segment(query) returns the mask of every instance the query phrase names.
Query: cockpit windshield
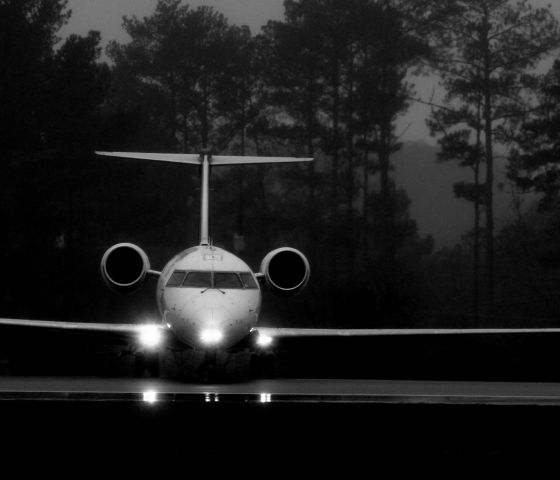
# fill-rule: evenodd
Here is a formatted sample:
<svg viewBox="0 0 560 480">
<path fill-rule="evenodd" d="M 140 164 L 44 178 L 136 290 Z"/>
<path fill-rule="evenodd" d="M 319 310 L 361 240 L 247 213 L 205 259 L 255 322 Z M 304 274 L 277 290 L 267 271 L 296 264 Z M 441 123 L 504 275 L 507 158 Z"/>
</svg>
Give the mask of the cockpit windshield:
<svg viewBox="0 0 560 480">
<path fill-rule="evenodd" d="M 211 288 L 212 288 L 212 277 L 211 272 L 207 271 L 202 272 L 188 272 L 186 278 L 183 283 L 183 287 Z"/>
<path fill-rule="evenodd" d="M 215 288 L 226 289 L 239 289 L 244 288 L 237 274 L 232 272 L 214 272 L 214 284 Z"/>
<path fill-rule="evenodd" d="M 259 288 L 253 276 L 250 272 L 243 272 L 239 274 L 242 282 L 243 282 L 243 288 L 250 289 L 255 289 Z"/>
<path fill-rule="evenodd" d="M 185 277 L 186 273 L 187 272 L 183 271 L 178 270 L 173 272 L 168 281 L 167 284 L 168 287 L 177 287 L 181 286 Z"/>
<path fill-rule="evenodd" d="M 176 270 L 171 275 L 166 285 L 168 287 L 214 288 L 221 289 L 258 289 L 258 286 L 251 272 L 226 272 L 194 271 L 188 272 L 181 270 Z"/>
</svg>

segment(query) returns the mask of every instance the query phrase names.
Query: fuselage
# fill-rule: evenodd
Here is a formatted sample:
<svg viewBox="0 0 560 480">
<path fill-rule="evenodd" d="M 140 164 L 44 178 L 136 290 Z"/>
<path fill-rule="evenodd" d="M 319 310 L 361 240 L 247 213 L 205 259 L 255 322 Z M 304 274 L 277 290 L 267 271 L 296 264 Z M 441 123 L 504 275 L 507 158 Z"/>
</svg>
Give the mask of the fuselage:
<svg viewBox="0 0 560 480">
<path fill-rule="evenodd" d="M 211 166 L 264 163 L 288 163 L 313 160 L 285 157 L 249 157 L 213 156 L 207 150 L 198 155 L 125 152 L 97 152 L 103 155 L 196 165 L 200 167 L 201 176 L 200 219 L 200 245 L 183 251 L 170 260 L 161 273 L 151 270 L 148 257 L 142 249 L 132 244 L 124 243 L 115 245 L 107 250 L 101 259 L 101 274 L 108 286 L 117 292 L 128 292 L 140 287 L 149 275 L 158 277 L 157 302 L 163 322 L 182 343 L 195 348 L 229 348 L 247 337 L 257 322 L 261 306 L 261 290 L 256 277 L 247 264 L 230 252 L 212 245 L 209 233 L 209 181 Z M 267 254 L 261 264 L 261 274 L 267 287 L 279 295 L 288 296 L 297 294 L 307 283 L 309 276 L 309 265 L 305 256 L 293 248 L 278 248 Z M 266 339 L 260 341 L 261 347 Z"/>
<path fill-rule="evenodd" d="M 248 265 L 233 254 L 221 248 L 209 245 L 200 245 L 183 251 L 170 260 L 161 273 L 157 287 L 157 304 L 164 322 L 181 342 L 195 348 L 227 348 L 233 346 L 248 335 L 257 322 L 261 306 L 261 293 L 258 281 Z"/>
</svg>

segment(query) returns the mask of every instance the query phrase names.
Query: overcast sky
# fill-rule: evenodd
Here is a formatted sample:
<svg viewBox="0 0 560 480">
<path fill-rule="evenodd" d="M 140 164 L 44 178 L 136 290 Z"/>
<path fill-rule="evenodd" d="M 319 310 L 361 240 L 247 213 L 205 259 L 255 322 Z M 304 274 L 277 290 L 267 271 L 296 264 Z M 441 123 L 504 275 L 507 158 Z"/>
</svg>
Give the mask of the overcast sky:
<svg viewBox="0 0 560 480">
<path fill-rule="evenodd" d="M 135 15 L 140 18 L 151 15 L 155 9 L 158 0 L 69 0 L 68 4 L 73 13 L 71 20 L 65 31 L 85 34 L 90 30 L 99 30 L 105 40 L 117 40 L 123 42 L 128 38 L 121 28 L 122 17 Z M 283 19 L 283 0 L 188 0 L 183 2 L 192 6 L 209 5 L 214 7 L 228 18 L 231 23 L 239 25 L 248 25 L 253 33 L 257 33 L 264 24 L 270 19 Z"/>
<path fill-rule="evenodd" d="M 84 36 L 90 30 L 100 30 L 104 45 L 110 40 L 125 42 L 129 39 L 121 27 L 123 16 L 136 16 L 140 18 L 151 15 L 154 10 L 158 0 L 69 0 L 68 4 L 73 13 L 70 22 L 61 32 L 63 36 L 73 32 Z M 214 7 L 225 15 L 231 23 L 239 25 L 248 25 L 253 33 L 257 33 L 264 24 L 270 19 L 283 19 L 283 0 L 189 0 L 183 2 L 195 7 L 201 5 L 209 5 Z M 429 143 L 435 143 L 430 137 L 424 120 L 429 114 L 429 107 L 417 104 L 412 106 L 407 115 L 399 123 L 400 131 L 404 133 L 403 140 L 423 140 Z M 430 96 L 434 86 L 434 80 L 429 78 L 423 78 L 416 81 L 419 96 L 426 99 Z M 537 7 L 551 5 L 554 13 L 560 20 L 560 0 L 531 0 L 532 4 Z"/>
</svg>

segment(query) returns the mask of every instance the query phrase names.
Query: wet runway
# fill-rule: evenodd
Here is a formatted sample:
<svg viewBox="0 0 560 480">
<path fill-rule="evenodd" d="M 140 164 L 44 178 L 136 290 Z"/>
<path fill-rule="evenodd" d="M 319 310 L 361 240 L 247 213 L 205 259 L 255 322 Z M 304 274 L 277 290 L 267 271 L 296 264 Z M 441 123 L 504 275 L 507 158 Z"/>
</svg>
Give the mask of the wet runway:
<svg viewBox="0 0 560 480">
<path fill-rule="evenodd" d="M 486 405 L 541 405 L 560 406 L 560 383 L 506 382 L 476 382 L 334 379 L 290 379 L 258 380 L 234 383 L 206 384 L 147 378 L 47 377 L 0 377 L 0 400 L 82 400 L 97 401 L 198 402 L 315 403 L 348 403 L 437 404 L 444 405 L 463 404 Z"/>
<path fill-rule="evenodd" d="M 517 472 L 520 465 L 534 470 L 535 465 L 555 465 L 559 443 L 554 439 L 560 427 L 560 383 L 462 382 L 336 379 L 282 379 L 216 384 L 199 384 L 149 378 L 39 377 L 0 376 L 0 455 L 4 464 L 38 465 L 43 473 L 50 463 L 54 473 L 71 465 L 78 474 L 86 467 L 112 468 L 116 465 L 127 469 L 150 466 L 182 474 L 184 469 L 203 468 L 207 472 L 234 466 L 245 472 L 279 470 L 291 474 L 301 465 L 329 475 L 333 468 L 342 468 L 345 476 L 351 476 L 349 466 L 369 467 L 384 465 L 393 471 L 432 472 L 460 463 L 462 471 L 469 466 L 478 471 L 480 460 L 498 465 L 502 474 L 505 466 Z"/>
</svg>

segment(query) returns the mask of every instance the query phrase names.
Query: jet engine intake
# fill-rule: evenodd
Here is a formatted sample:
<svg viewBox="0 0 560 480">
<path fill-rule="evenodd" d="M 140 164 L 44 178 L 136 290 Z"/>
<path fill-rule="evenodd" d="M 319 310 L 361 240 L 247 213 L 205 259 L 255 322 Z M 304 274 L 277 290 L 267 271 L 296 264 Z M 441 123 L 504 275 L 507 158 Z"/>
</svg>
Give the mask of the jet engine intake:
<svg viewBox="0 0 560 480">
<path fill-rule="evenodd" d="M 144 283 L 150 270 L 150 265 L 149 260 L 145 252 L 139 247 L 130 243 L 119 243 L 109 248 L 104 254 L 101 261 L 101 273 L 104 281 L 109 288 L 114 291 L 120 293 L 126 293 L 134 291 L 141 287 Z"/>
<path fill-rule="evenodd" d="M 299 293 L 306 285 L 309 279 L 310 273 L 310 267 L 307 258 L 299 251 L 295 249 L 287 247 L 281 247 L 270 252 L 262 259 L 260 270 L 264 278 L 265 285 L 270 291 L 276 295 L 286 297 L 293 296 Z"/>
</svg>

